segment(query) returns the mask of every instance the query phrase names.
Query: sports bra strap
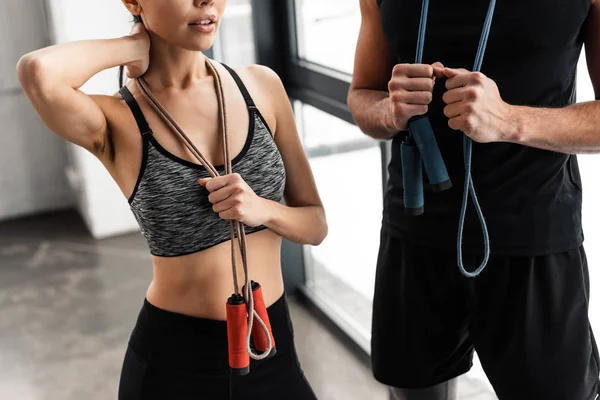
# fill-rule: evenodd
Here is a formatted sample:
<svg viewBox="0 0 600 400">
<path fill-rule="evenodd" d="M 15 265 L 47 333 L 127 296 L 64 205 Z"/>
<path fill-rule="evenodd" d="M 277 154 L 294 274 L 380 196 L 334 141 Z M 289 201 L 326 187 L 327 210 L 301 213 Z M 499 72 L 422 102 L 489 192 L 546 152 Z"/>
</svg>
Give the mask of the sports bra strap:
<svg viewBox="0 0 600 400">
<path fill-rule="evenodd" d="M 127 86 L 123 86 L 119 92 L 129 107 L 136 121 L 138 127 L 142 136 L 151 135 L 152 131 L 150 128 L 148 123 L 144 116 L 142 111 L 134 97 L 130 91 Z"/>
<path fill-rule="evenodd" d="M 256 108 L 255 104 L 249 92 L 241 79 L 237 73 L 231 68 L 225 64 L 221 63 L 226 70 L 231 74 L 243 96 L 248 107 L 249 108 Z"/>
</svg>

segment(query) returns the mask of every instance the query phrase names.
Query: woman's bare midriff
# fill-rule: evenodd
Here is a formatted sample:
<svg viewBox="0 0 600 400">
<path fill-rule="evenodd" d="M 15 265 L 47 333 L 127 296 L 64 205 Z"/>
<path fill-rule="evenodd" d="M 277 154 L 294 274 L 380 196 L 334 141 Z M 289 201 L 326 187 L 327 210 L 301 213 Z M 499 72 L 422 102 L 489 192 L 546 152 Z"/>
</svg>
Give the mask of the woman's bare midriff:
<svg viewBox="0 0 600 400">
<path fill-rule="evenodd" d="M 234 293 L 231 260 L 231 242 L 228 241 L 194 254 L 173 258 L 153 257 L 154 276 L 147 292 L 147 300 L 156 307 L 166 310 L 196 317 L 222 320 L 226 320 L 226 300 Z M 277 301 L 283 293 L 283 284 L 280 259 L 281 237 L 270 230 L 266 229 L 246 236 L 250 275 L 251 279 L 261 284 L 267 307 Z M 244 283 L 243 266 L 236 242 L 238 278 L 240 290 Z"/>
</svg>

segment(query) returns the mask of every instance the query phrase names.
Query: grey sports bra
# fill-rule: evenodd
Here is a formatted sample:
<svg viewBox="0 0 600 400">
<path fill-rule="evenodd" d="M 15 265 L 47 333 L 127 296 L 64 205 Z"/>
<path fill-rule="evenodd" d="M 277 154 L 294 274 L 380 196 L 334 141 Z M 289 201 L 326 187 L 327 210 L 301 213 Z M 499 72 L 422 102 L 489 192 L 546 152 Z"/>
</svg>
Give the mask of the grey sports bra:
<svg viewBox="0 0 600 400">
<path fill-rule="evenodd" d="M 149 246 L 151 255 L 165 257 L 181 256 L 201 251 L 231 239 L 228 221 L 221 219 L 212 209 L 212 205 L 208 200 L 208 191 L 196 182 L 199 178 L 209 178 L 209 174 L 203 166 L 180 158 L 166 150 L 155 138 L 138 104 L 129 90 L 125 85 L 120 92 L 133 114 L 142 136 L 143 144 L 142 164 L 134 191 L 129 199 L 131 209 Z M 269 128 L 242 81 L 232 69 L 224 65 L 233 77 L 245 99 L 249 114 L 249 126 L 246 142 L 242 150 L 232 161 L 233 171 L 239 174 L 258 196 L 278 202 L 282 200 L 286 178 L 284 164 Z M 265 229 L 265 226 L 246 227 L 246 233 L 253 233 Z M 215 166 L 219 173 L 223 173 L 223 166 Z"/>
</svg>

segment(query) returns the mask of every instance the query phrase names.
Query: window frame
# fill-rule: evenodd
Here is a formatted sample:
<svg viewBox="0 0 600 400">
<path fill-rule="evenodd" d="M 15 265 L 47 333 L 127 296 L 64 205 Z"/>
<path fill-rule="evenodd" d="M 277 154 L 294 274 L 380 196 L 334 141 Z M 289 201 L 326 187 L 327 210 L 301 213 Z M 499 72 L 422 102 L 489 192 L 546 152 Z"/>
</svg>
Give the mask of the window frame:
<svg viewBox="0 0 600 400">
<path fill-rule="evenodd" d="M 311 62 L 299 58 L 297 45 L 298 41 L 298 32 L 295 0 L 251 0 L 253 12 L 253 22 L 256 45 L 256 57 L 257 63 L 270 67 L 280 76 L 290 98 L 310 105 L 352 124 L 356 124 L 347 104 L 347 96 L 351 81 L 351 76 L 339 71 Z M 382 186 L 385 193 L 387 179 L 387 168 L 390 158 L 390 143 L 382 141 L 379 144 L 382 160 L 381 172 Z M 349 146 L 348 151 L 353 150 Z"/>
<path fill-rule="evenodd" d="M 302 59 L 298 58 L 298 31 L 295 0 L 251 0 L 253 12 L 253 23 L 257 64 L 267 65 L 279 75 L 292 102 L 299 101 L 314 107 L 352 124 L 357 125 L 347 105 L 347 96 L 351 81 L 351 75 Z M 333 328 L 334 333 L 352 349 L 360 357 L 367 360 L 370 352 L 370 333 L 363 332 L 346 312 L 335 304 L 326 294 L 318 293 L 306 285 L 311 279 L 310 263 L 311 259 L 305 246 L 286 244 L 287 248 L 282 251 L 282 262 L 284 270 L 291 270 L 302 279 L 298 288 L 303 301 L 316 311 L 325 323 Z M 378 145 L 381 153 L 381 175 L 383 194 L 385 194 L 388 175 L 387 168 L 390 158 L 392 144 L 388 141 L 379 141 Z M 327 149 L 320 148 L 318 152 L 306 151 L 309 158 L 355 151 L 357 147 L 352 145 L 344 146 L 337 145 Z"/>
</svg>

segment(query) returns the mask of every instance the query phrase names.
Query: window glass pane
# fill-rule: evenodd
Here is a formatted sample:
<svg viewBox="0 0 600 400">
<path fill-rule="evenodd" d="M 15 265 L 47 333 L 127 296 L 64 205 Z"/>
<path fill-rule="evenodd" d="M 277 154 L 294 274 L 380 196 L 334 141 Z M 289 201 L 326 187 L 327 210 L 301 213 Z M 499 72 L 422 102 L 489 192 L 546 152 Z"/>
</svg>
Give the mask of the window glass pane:
<svg viewBox="0 0 600 400">
<path fill-rule="evenodd" d="M 255 48 L 252 23 L 252 9 L 250 0 L 229 0 L 225 12 L 217 39 L 213 48 L 215 59 L 220 60 L 233 67 L 237 67 L 255 63 Z"/>
<path fill-rule="evenodd" d="M 298 56 L 302 59 L 349 74 L 352 72 L 356 44 L 360 27 L 360 12 L 358 0 L 295 0 L 296 11 L 298 42 Z"/>
<path fill-rule="evenodd" d="M 368 137 L 364 134 L 354 125 L 350 124 L 314 107 L 307 105 L 302 105 L 300 109 L 302 110 L 302 121 L 298 122 L 304 126 L 303 133 L 303 143 L 310 157 L 315 157 L 347 152 L 353 150 L 360 150 L 366 148 L 377 147 L 377 142 Z M 380 176 L 381 172 L 376 175 Z"/>
<path fill-rule="evenodd" d="M 302 124 L 303 141 L 309 155 L 319 148 L 331 147 L 328 152 L 311 157 L 310 161 L 320 194 L 326 210 L 329 227 L 329 235 L 319 247 L 306 247 L 308 284 L 311 289 L 328 297 L 354 319 L 353 324 L 358 324 L 366 335 L 370 335 L 371 310 L 381 219 L 382 203 L 381 152 L 377 142 L 368 138 L 355 126 L 308 105 L 299 105 L 297 119 Z M 355 147 L 344 147 L 349 143 L 355 143 Z"/>
</svg>

